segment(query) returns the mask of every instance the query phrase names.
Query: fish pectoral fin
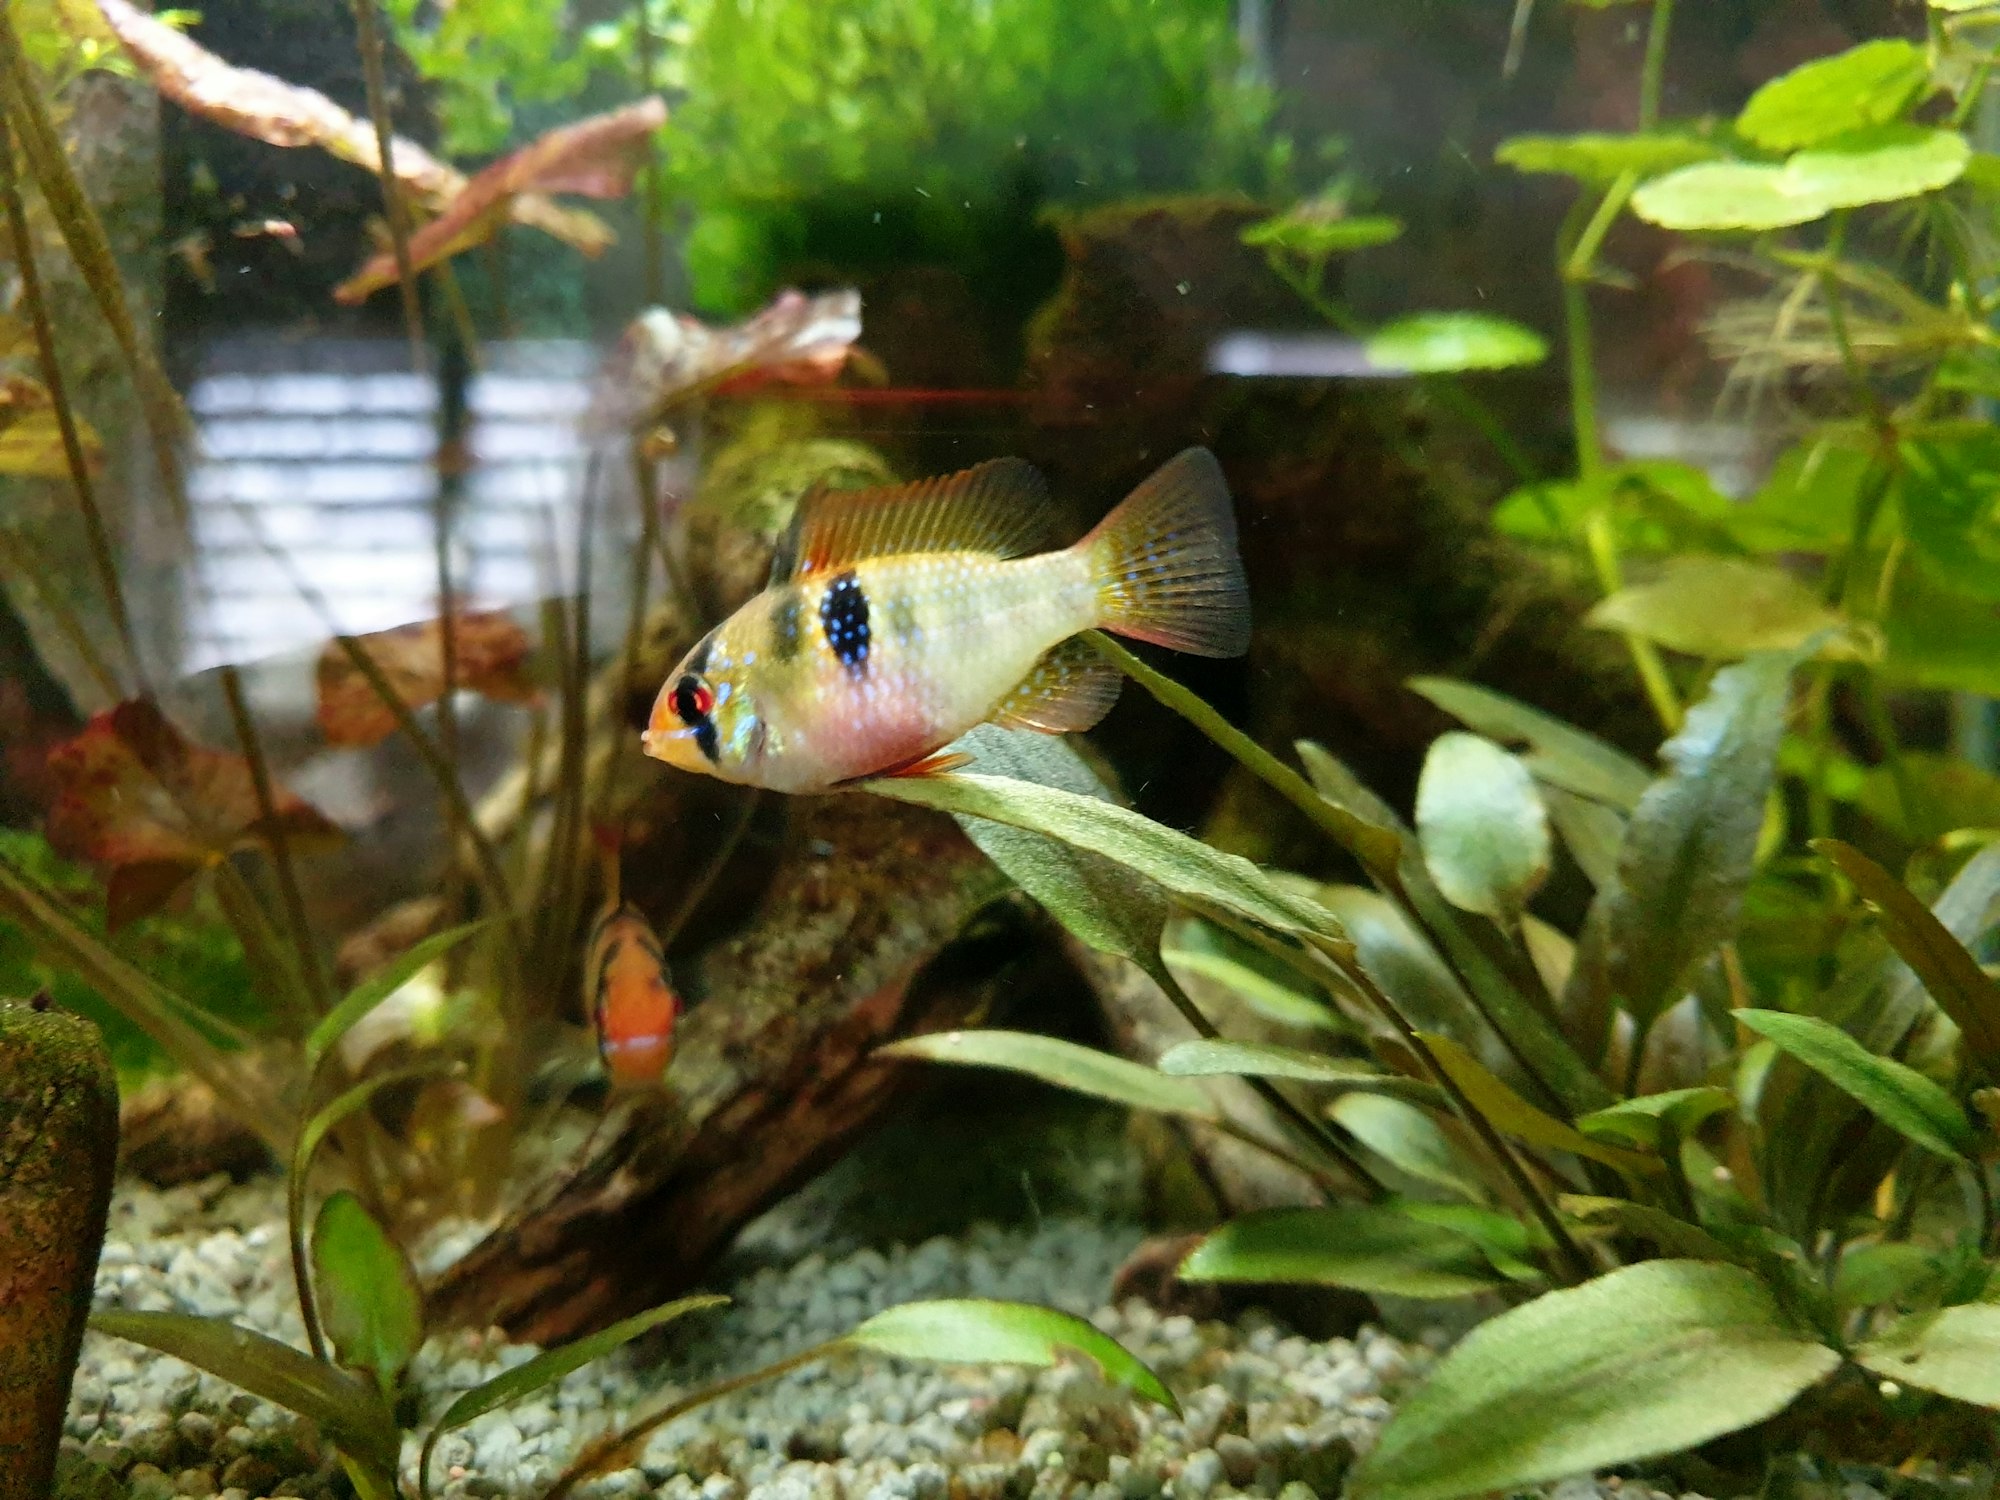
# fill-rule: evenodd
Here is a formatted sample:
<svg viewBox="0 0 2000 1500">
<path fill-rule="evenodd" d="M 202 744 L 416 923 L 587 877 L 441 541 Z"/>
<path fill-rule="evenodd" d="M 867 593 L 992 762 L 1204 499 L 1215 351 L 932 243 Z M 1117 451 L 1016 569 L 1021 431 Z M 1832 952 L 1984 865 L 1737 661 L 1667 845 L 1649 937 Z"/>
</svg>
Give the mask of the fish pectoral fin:
<svg viewBox="0 0 2000 1500">
<path fill-rule="evenodd" d="M 914 778 L 945 775 L 972 763 L 974 758 L 968 753 L 937 751 L 875 774 L 882 778 Z"/>
<path fill-rule="evenodd" d="M 1123 675 L 1081 636 L 1068 638 L 1044 654 L 1029 673 L 997 707 L 991 721 L 1004 727 L 1028 729 L 1051 734 L 1077 732 L 1092 728 L 1105 716 L 1119 695 Z"/>
<path fill-rule="evenodd" d="M 774 554 L 771 585 L 876 557 L 905 553 L 973 551 L 1004 557 L 1022 556 L 1047 547 L 1051 530 L 1052 504 L 1045 480 L 1036 468 L 1015 457 L 988 461 L 955 474 L 902 486 L 835 491 L 817 485 L 800 500 L 791 525 Z"/>
</svg>

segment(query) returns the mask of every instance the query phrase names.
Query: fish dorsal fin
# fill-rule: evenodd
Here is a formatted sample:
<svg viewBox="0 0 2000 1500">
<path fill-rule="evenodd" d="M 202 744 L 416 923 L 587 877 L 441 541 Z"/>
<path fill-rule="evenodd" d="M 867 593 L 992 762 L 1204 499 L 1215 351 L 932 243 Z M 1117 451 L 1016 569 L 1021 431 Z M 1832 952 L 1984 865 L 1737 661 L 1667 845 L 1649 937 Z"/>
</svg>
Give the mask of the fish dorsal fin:
<svg viewBox="0 0 2000 1500">
<path fill-rule="evenodd" d="M 1046 733 L 1080 732 L 1096 725 L 1114 704 L 1122 684 L 1122 674 L 1082 637 L 1072 637 L 1051 648 L 993 712 L 992 721 L 1004 727 L 1024 728 Z"/>
<path fill-rule="evenodd" d="M 904 553 L 974 551 L 1010 558 L 1045 548 L 1050 536 L 1051 504 L 1046 482 L 1033 466 L 1015 457 L 985 462 L 955 474 L 899 486 L 840 491 L 816 487 L 801 500 L 791 526 L 774 555 L 771 582 L 781 583 L 874 557 Z"/>
</svg>

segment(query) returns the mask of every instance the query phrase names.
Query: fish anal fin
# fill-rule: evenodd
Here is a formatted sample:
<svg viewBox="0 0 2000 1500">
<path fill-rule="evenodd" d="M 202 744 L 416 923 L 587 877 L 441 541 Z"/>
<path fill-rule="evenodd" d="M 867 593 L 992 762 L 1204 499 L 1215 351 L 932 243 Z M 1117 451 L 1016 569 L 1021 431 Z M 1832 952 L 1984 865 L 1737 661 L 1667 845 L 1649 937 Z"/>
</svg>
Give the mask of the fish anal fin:
<svg viewBox="0 0 2000 1500">
<path fill-rule="evenodd" d="M 1122 674 L 1082 637 L 1071 637 L 1046 652 L 992 714 L 992 721 L 1004 727 L 1024 728 L 1050 734 L 1078 732 L 1094 727 L 1113 706 L 1122 685 Z"/>
<path fill-rule="evenodd" d="M 771 581 L 777 583 L 845 566 L 868 558 L 907 553 L 970 551 L 1015 558 L 1048 547 L 1053 510 L 1046 485 L 1038 470 L 1021 459 L 1002 457 L 950 475 L 902 486 L 849 490 L 813 489 L 800 501 L 790 529 L 776 550 Z"/>
<path fill-rule="evenodd" d="M 962 752 L 936 751 L 876 773 L 875 777 L 905 779 L 944 775 L 972 764 L 974 757 Z"/>
</svg>

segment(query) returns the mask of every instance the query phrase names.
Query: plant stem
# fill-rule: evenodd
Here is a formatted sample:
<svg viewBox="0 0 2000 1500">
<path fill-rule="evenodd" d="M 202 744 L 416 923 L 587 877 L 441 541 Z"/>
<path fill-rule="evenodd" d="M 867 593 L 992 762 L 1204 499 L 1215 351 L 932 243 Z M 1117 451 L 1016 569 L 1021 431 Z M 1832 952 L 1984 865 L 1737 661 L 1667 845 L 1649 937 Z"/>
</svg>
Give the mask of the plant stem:
<svg viewBox="0 0 2000 1500">
<path fill-rule="evenodd" d="M 664 234 L 659 219 L 660 154 L 656 140 L 649 137 L 640 174 L 639 210 L 641 222 L 643 261 L 642 293 L 648 305 L 657 306 L 664 302 L 666 250 Z M 655 91 L 657 37 L 652 30 L 647 0 L 633 0 L 637 59 L 642 97 Z"/>
<path fill-rule="evenodd" d="M 4 109 L 0 109 L 0 184 L 23 300 L 30 314 L 42 378 L 56 417 L 71 485 L 84 525 L 94 568 L 127 663 L 142 691 L 146 691 L 145 669 L 138 652 L 108 530 L 98 502 L 60 364 L 20 190 L 12 137 Z"/>
<path fill-rule="evenodd" d="M 271 859 L 298 962 L 316 1009 L 323 1014 L 333 1003 L 331 988 L 314 939 L 285 834 L 278 819 L 269 768 L 253 718 L 248 711 L 238 670 L 233 663 L 221 668 L 221 684 L 238 740 L 250 770 L 264 838 Z"/>
<path fill-rule="evenodd" d="M 352 0 L 369 110 L 376 139 L 385 212 L 388 221 L 413 372 L 421 373 L 425 365 L 422 312 L 409 249 L 412 228 L 401 185 L 395 174 L 393 158 L 394 136 L 388 106 L 384 53 L 375 0 Z"/>
<path fill-rule="evenodd" d="M 1663 86 L 1667 47 L 1673 9 L 1673 0 L 1654 0 L 1640 82 L 1638 113 L 1638 127 L 1641 131 L 1652 130 L 1658 123 Z"/>
</svg>

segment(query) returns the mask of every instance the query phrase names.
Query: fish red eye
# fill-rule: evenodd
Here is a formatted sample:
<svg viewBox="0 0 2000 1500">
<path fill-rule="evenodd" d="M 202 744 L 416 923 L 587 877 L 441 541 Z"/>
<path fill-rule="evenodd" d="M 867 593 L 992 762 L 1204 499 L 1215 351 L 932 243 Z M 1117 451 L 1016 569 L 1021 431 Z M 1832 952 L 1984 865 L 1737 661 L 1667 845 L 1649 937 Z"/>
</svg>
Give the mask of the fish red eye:
<svg viewBox="0 0 2000 1500">
<path fill-rule="evenodd" d="M 674 689 L 673 704 L 676 715 L 686 724 L 694 725 L 706 720 L 714 706 L 714 696 L 709 687 L 698 678 L 688 676 L 682 678 Z"/>
</svg>

